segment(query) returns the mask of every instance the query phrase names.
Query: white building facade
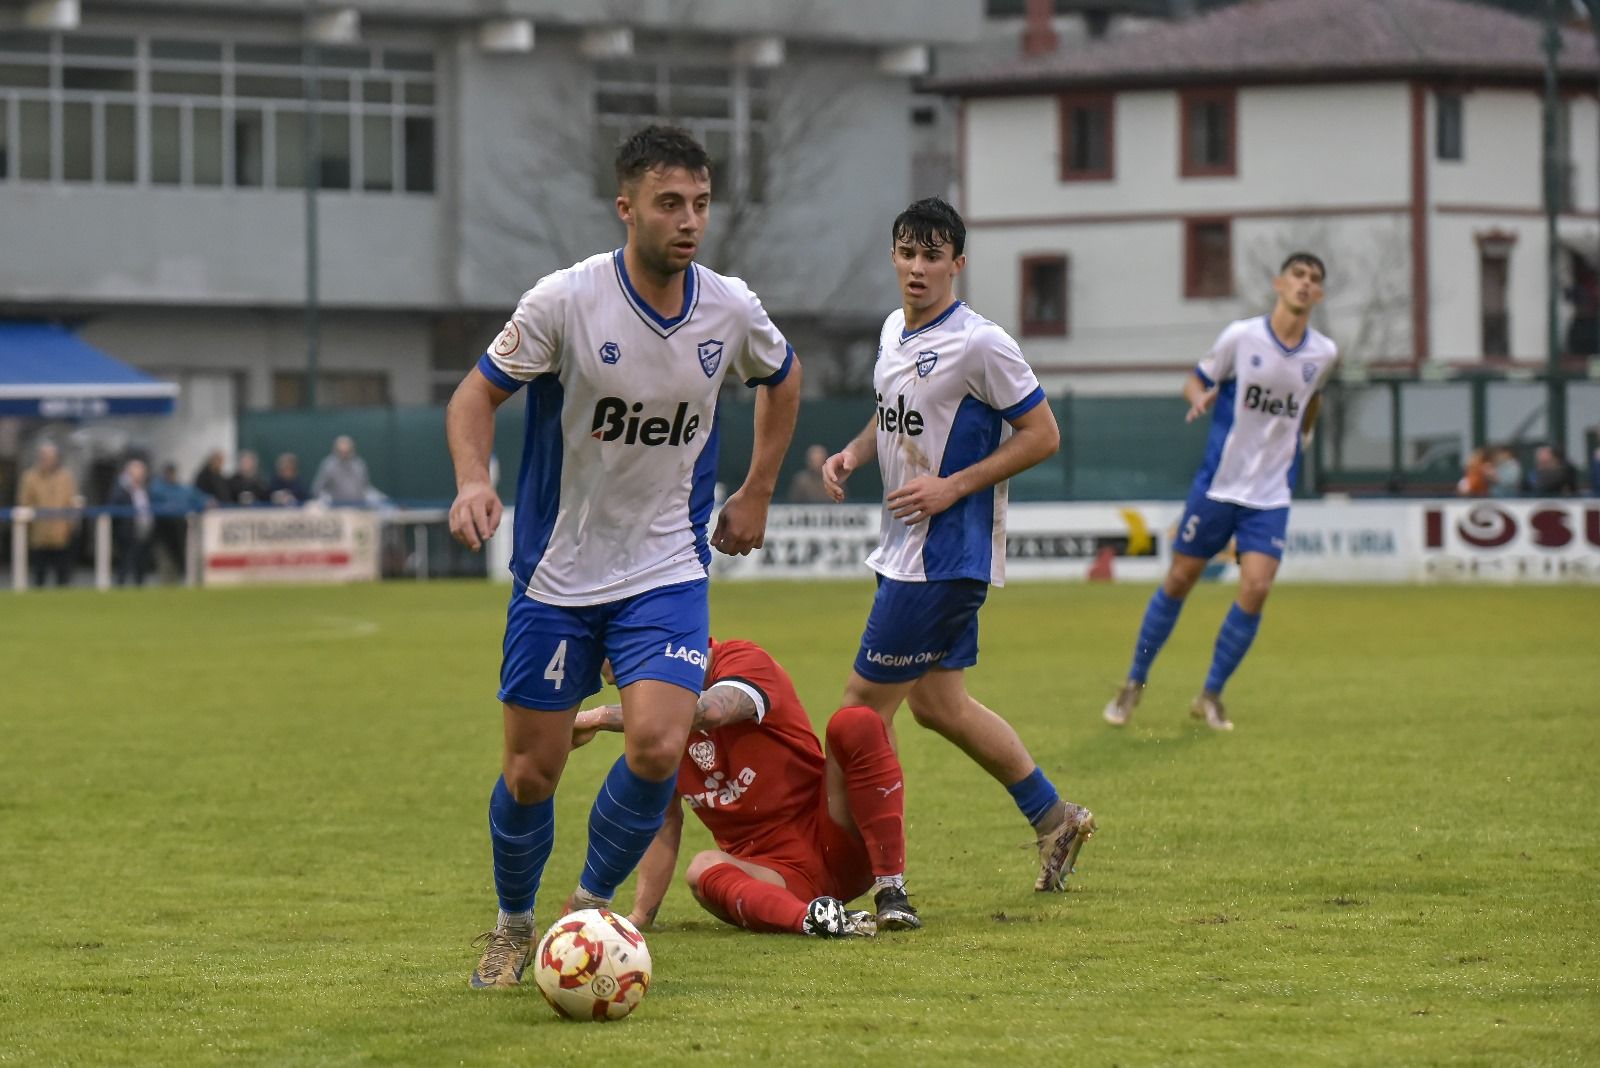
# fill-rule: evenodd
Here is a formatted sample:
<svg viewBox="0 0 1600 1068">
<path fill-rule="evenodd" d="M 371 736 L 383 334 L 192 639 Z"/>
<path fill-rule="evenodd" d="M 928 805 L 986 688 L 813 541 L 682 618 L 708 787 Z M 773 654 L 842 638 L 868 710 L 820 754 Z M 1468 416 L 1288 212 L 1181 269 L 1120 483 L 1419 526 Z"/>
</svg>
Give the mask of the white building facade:
<svg viewBox="0 0 1600 1068">
<path fill-rule="evenodd" d="M 964 293 L 974 306 L 1018 335 L 1048 383 L 1081 392 L 1168 391 L 1227 321 L 1270 307 L 1270 279 L 1287 252 L 1307 247 L 1329 262 L 1328 299 L 1317 323 L 1340 342 L 1351 363 L 1404 366 L 1545 363 L 1546 242 L 1541 154 L 1542 64 L 1537 23 L 1455 0 L 1267 0 L 1123 38 L 1015 61 L 1004 69 L 941 79 L 935 87 L 959 99 L 961 204 L 971 230 Z M 1562 204 L 1563 339 L 1575 354 L 1594 353 L 1593 263 L 1600 187 L 1595 47 L 1587 32 L 1568 30 L 1561 55 Z"/>
</svg>

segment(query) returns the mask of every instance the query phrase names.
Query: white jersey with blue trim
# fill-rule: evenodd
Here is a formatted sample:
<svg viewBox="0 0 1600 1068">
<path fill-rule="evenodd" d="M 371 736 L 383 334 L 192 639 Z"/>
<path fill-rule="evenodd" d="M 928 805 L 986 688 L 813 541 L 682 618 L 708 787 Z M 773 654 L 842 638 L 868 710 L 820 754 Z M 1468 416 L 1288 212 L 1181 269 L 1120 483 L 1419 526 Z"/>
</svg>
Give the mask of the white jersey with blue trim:
<svg viewBox="0 0 1600 1068">
<path fill-rule="evenodd" d="M 1206 456 L 1193 484 L 1211 499 L 1262 509 L 1288 507 L 1300 463 L 1302 419 L 1307 405 L 1328 380 L 1337 361 L 1337 348 L 1329 338 L 1308 326 L 1299 344 L 1287 348 L 1273 333 L 1268 315 L 1229 323 L 1196 371 L 1206 386 L 1217 386 Z"/>
<path fill-rule="evenodd" d="M 874 376 L 877 450 L 886 496 L 921 475 L 947 476 L 972 465 L 993 452 L 1010 432 L 1009 423 L 1044 401 L 1045 394 L 1013 338 L 959 300 L 928 324 L 907 333 L 903 309 L 890 314 L 883 325 Z M 944 512 L 908 526 L 884 507 L 879 545 L 869 557 L 867 565 L 885 577 L 902 581 L 933 581 L 964 578 L 1004 585 L 1006 482 L 965 497 Z"/>
<path fill-rule="evenodd" d="M 526 438 L 518 481 L 511 571 L 530 596 L 555 605 L 593 605 L 618 600 L 659 587 L 706 577 L 711 557 L 705 529 L 713 504 L 719 390 L 729 370 L 753 386 L 781 382 L 792 366 L 794 354 L 746 283 L 693 264 L 685 271 L 683 304 L 675 317 L 663 318 L 638 295 L 628 276 L 622 250 L 600 254 L 545 277 L 523 296 L 510 320 L 477 365 L 494 385 L 511 392 L 528 383 Z"/>
</svg>

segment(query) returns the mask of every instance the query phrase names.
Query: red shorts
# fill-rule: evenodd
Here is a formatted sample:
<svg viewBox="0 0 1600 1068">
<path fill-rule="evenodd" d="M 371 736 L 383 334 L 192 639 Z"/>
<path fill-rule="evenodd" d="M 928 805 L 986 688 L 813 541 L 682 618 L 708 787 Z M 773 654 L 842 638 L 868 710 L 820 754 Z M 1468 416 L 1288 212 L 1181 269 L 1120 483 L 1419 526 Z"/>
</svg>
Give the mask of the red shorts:
<svg viewBox="0 0 1600 1068">
<path fill-rule="evenodd" d="M 866 892 L 873 883 L 870 861 L 859 833 L 837 824 L 829 814 L 825 793 L 810 820 L 794 820 L 792 836 L 784 849 L 772 849 L 770 842 L 760 854 L 735 854 L 739 859 L 771 869 L 783 877 L 787 890 L 805 902 L 821 896 L 831 896 L 847 902 Z"/>
</svg>

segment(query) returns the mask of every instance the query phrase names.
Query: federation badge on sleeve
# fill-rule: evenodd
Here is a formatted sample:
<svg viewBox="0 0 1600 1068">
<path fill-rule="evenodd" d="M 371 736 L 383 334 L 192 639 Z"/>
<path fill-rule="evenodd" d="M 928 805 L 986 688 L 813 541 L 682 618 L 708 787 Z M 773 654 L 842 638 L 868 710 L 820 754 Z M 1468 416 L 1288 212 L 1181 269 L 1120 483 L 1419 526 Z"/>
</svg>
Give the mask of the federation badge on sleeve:
<svg viewBox="0 0 1600 1068">
<path fill-rule="evenodd" d="M 503 330 L 496 339 L 493 346 L 494 353 L 499 356 L 508 357 L 517 352 L 521 345 L 520 330 L 515 321 L 508 321 Z"/>
<path fill-rule="evenodd" d="M 709 379 L 714 375 L 720 364 L 723 355 L 724 345 L 722 341 L 714 339 L 709 339 L 699 343 L 697 349 L 698 358 L 705 374 Z"/>
</svg>

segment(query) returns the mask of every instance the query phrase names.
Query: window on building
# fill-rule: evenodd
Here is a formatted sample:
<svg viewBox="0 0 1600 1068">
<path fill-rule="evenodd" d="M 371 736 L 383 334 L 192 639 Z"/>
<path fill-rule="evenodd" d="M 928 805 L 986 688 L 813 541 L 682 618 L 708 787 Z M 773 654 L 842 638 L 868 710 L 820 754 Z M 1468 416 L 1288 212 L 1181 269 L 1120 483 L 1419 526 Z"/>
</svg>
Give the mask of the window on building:
<svg viewBox="0 0 1600 1068">
<path fill-rule="evenodd" d="M 1492 231 L 1477 237 L 1480 263 L 1480 297 L 1482 354 L 1485 359 L 1507 359 L 1511 356 L 1510 340 L 1509 261 L 1516 237 L 1514 233 Z"/>
<path fill-rule="evenodd" d="M 1231 238 L 1231 219 L 1192 219 L 1185 222 L 1185 296 L 1189 299 L 1205 299 L 1231 297 L 1234 291 L 1233 280 Z"/>
<path fill-rule="evenodd" d="M 1062 181 L 1085 180 L 1111 180 L 1114 176 L 1114 97 L 1110 94 L 1071 94 L 1061 96 L 1058 101 L 1060 130 L 1060 176 Z"/>
<path fill-rule="evenodd" d="M 594 138 L 594 175 L 596 195 L 606 198 L 616 195 L 614 162 L 617 146 L 637 128 L 655 122 L 669 122 L 687 129 L 706 149 L 712 160 L 712 179 L 719 196 L 761 202 L 765 200 L 769 170 L 768 77 L 765 71 L 728 65 L 700 66 L 662 61 L 638 60 L 602 64 L 597 68 Z"/>
<path fill-rule="evenodd" d="M 149 183 L 154 185 L 255 188 L 301 188 L 307 178 L 308 74 L 302 45 L 169 38 L 0 31 L 0 179 L 76 183 Z M 432 53 L 358 46 L 320 49 L 316 56 L 316 175 L 323 189 L 364 193 L 432 193 L 435 185 L 435 73 Z"/>
<path fill-rule="evenodd" d="M 1021 332 L 1024 337 L 1043 336 L 1065 337 L 1069 331 L 1069 260 L 1063 255 L 1025 256 L 1021 262 Z"/>
<path fill-rule="evenodd" d="M 1463 116 L 1463 97 L 1461 93 L 1450 91 L 1435 92 L 1436 134 L 1435 154 L 1437 159 L 1445 161 L 1459 161 L 1464 159 Z"/>
<path fill-rule="evenodd" d="M 1183 177 L 1228 176 L 1236 175 L 1236 92 L 1230 88 L 1220 89 L 1188 90 L 1181 93 L 1181 173 Z"/>
</svg>

